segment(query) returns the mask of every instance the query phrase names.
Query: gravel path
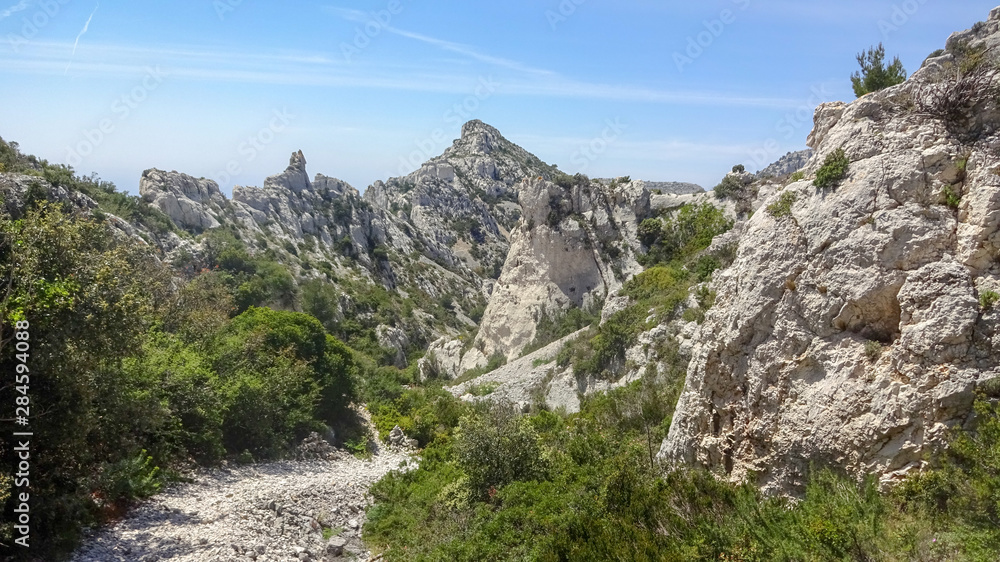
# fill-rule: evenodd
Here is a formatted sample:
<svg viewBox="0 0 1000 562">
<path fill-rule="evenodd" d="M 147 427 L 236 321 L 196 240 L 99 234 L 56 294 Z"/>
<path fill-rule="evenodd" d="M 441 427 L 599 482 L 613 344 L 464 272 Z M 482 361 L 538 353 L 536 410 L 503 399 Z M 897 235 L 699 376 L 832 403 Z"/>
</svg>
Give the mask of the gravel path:
<svg viewBox="0 0 1000 562">
<path fill-rule="evenodd" d="M 253 560 L 260 562 L 343 560 L 369 560 L 369 555 L 358 536 L 364 521 L 368 487 L 390 471 L 411 469 L 416 466 L 410 451 L 382 448 L 372 459 L 360 460 L 343 452 L 325 451 L 325 460 L 286 461 L 267 464 L 208 470 L 197 473 L 193 482 L 174 486 L 146 501 L 116 524 L 101 530 L 88 539 L 72 558 L 72 562 L 148 562 L 164 560 L 183 562 L 220 562 Z M 334 534 L 329 540 L 323 538 L 324 527 Z"/>
</svg>

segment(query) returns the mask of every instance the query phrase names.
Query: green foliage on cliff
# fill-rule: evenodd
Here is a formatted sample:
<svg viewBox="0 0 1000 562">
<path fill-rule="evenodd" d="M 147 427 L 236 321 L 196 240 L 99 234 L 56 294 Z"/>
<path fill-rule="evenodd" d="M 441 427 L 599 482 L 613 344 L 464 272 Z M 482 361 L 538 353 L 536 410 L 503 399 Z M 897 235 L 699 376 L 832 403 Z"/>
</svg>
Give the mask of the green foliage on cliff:
<svg viewBox="0 0 1000 562">
<path fill-rule="evenodd" d="M 827 155 L 821 168 L 817 171 L 814 186 L 822 189 L 834 187 L 846 176 L 850 162 L 843 148 L 839 148 Z"/>
<path fill-rule="evenodd" d="M 885 59 L 886 54 L 884 46 L 881 42 L 878 46 L 872 47 L 865 52 L 859 53 L 856 58 L 861 68 L 860 72 L 855 72 L 851 77 L 853 89 L 857 97 L 861 97 L 866 94 L 874 92 L 905 82 L 907 74 L 899 58 L 895 57 L 891 63 L 886 66 Z"/>
<path fill-rule="evenodd" d="M 668 220 L 648 219 L 640 225 L 645 233 L 648 251 L 640 260 L 648 269 L 627 282 L 620 294 L 630 299 L 626 308 L 612 315 L 602 324 L 593 326 L 590 333 L 572 343 L 559 354 L 560 365 L 573 364 L 575 374 L 611 379 L 624 367 L 624 351 L 634 344 L 639 334 L 655 325 L 683 314 L 684 305 L 694 284 L 706 281 L 721 264 L 715 257 L 703 253 L 715 237 L 729 230 L 733 225 L 720 209 L 710 204 L 684 205 Z"/>
</svg>

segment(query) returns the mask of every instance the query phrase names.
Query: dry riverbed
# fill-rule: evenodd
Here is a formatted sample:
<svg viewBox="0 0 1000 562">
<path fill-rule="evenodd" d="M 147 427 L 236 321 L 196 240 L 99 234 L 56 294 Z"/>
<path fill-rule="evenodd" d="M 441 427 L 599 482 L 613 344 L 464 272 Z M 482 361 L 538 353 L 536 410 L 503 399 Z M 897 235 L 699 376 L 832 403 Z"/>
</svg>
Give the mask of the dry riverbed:
<svg viewBox="0 0 1000 562">
<path fill-rule="evenodd" d="M 360 529 L 364 522 L 370 486 L 390 471 L 410 469 L 416 467 L 411 451 L 383 447 L 369 460 L 361 460 L 344 452 L 331 449 L 317 440 L 303 444 L 310 456 L 322 458 L 207 470 L 196 473 L 192 482 L 173 486 L 144 502 L 123 519 L 88 538 L 72 559 L 73 562 L 148 562 L 166 560 L 181 562 L 223 562 L 236 561 L 277 562 L 337 560 L 368 560 L 370 556 L 360 539 Z"/>
</svg>

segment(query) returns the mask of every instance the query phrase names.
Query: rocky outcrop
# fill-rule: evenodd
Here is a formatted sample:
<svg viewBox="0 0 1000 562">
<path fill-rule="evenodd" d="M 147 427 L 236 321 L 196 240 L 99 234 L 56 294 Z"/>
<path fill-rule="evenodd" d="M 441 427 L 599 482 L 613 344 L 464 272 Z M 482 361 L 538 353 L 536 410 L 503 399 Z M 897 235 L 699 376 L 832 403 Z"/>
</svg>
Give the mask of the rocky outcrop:
<svg viewBox="0 0 1000 562">
<path fill-rule="evenodd" d="M 756 179 L 778 178 L 792 174 L 799 171 L 807 165 L 814 152 L 810 149 L 799 151 L 789 152 L 778 160 L 755 174 Z"/>
<path fill-rule="evenodd" d="M 752 473 L 767 490 L 787 493 L 798 491 L 811 463 L 833 463 L 859 476 L 873 472 L 888 484 L 923 466 L 927 453 L 943 443 L 949 427 L 966 422 L 978 383 L 1000 375 L 1000 312 L 981 308 L 979 294 L 1000 288 L 1000 134 L 1000 114 L 990 91 L 972 92 L 968 103 L 973 121 L 956 125 L 922 109 L 935 107 L 933 76 L 923 71 L 904 84 L 851 102 L 820 105 L 808 144 L 816 151 L 805 168 L 806 181 L 760 187 L 758 208 L 790 200 L 790 213 L 758 212 L 736 230 L 742 233 L 735 264 L 716 275 L 717 302 L 697 334 L 685 387 L 659 457 L 663 462 L 701 465 L 740 481 Z M 830 154 L 842 148 L 850 161 L 847 176 L 834 187 L 819 190 L 811 181 Z M 966 47 L 997 42 L 1000 10 L 973 34 L 964 34 Z M 937 64 L 956 69 L 961 52 L 949 50 Z"/>
<path fill-rule="evenodd" d="M 144 200 L 167 215 L 178 227 L 196 232 L 200 232 L 220 226 L 220 218 L 228 203 L 220 191 L 216 182 L 202 178 L 198 179 L 176 172 L 166 172 L 155 169 L 150 169 L 143 172 L 139 186 L 139 192 Z"/>
<path fill-rule="evenodd" d="M 656 182 L 644 181 L 646 189 L 652 193 L 659 195 L 685 195 L 702 193 L 706 190 L 699 185 L 690 183 L 676 182 Z"/>
<path fill-rule="evenodd" d="M 512 361 L 535 339 L 537 324 L 542 315 L 554 316 L 571 307 L 592 308 L 602 306 L 605 298 L 618 291 L 625 280 L 641 270 L 634 256 L 639 246 L 636 230 L 638 223 L 649 214 L 649 194 L 642 182 L 606 185 L 598 182 L 577 181 L 564 187 L 544 180 L 525 180 L 521 188 L 520 200 L 524 213 L 522 222 L 515 230 L 511 247 L 502 273 L 487 307 L 474 346 L 483 358 L 499 354 Z"/>
<path fill-rule="evenodd" d="M 563 409 L 570 414 L 580 411 L 580 395 L 610 388 L 611 384 L 592 381 L 578 381 L 571 368 L 559 367 L 554 360 L 562 348 L 581 336 L 587 330 L 581 330 L 477 378 L 448 388 L 454 396 L 470 402 L 485 400 L 508 402 L 525 411 L 531 407 L 543 404 L 551 410 Z"/>
<path fill-rule="evenodd" d="M 410 222 L 427 256 L 451 269 L 488 292 L 493 280 L 498 276 L 510 246 L 510 233 L 522 215 L 517 196 L 523 179 L 538 177 L 551 177 L 555 169 L 505 138 L 494 128 L 478 120 L 464 124 L 460 137 L 440 156 L 429 160 L 409 175 L 374 183 L 365 193 L 365 200 L 377 208 L 386 209 L 392 214 Z"/>
</svg>

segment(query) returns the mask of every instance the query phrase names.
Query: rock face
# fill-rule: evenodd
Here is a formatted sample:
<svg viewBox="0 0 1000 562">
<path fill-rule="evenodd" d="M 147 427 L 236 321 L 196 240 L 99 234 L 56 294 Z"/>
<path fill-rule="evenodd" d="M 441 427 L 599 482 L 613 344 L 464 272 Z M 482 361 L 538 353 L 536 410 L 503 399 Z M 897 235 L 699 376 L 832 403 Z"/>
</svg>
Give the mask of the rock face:
<svg viewBox="0 0 1000 562">
<path fill-rule="evenodd" d="M 602 306 L 605 298 L 618 291 L 625 280 L 642 270 L 634 256 L 639 246 L 636 230 L 639 222 L 649 214 L 649 193 L 641 181 L 607 185 L 597 182 L 576 182 L 565 187 L 537 179 L 523 182 L 520 199 L 525 216 L 513 235 L 513 241 L 502 273 L 484 315 L 474 346 L 486 358 L 498 353 L 510 361 L 519 356 L 522 350 L 534 340 L 537 324 L 542 315 L 553 316 L 571 307 L 594 308 Z"/>
<path fill-rule="evenodd" d="M 690 183 L 676 182 L 654 182 L 644 181 L 645 187 L 652 193 L 664 195 L 685 195 L 702 193 L 706 190 L 699 185 Z"/>
<path fill-rule="evenodd" d="M 141 189 L 144 199 L 165 212 L 176 224 L 194 233 L 225 226 L 236 231 L 240 240 L 254 253 L 271 251 L 300 278 L 325 278 L 349 294 L 365 284 L 379 284 L 404 299 L 417 293 L 448 310 L 447 315 L 417 309 L 407 326 L 379 326 L 377 342 L 392 352 L 396 366 L 405 366 L 407 354 L 442 334 L 453 337 L 476 324 L 468 317 L 483 308 L 510 248 L 510 231 L 521 218 L 518 192 L 524 178 L 552 177 L 556 170 L 504 138 L 496 129 L 476 120 L 464 125 L 461 137 L 446 152 L 405 177 L 376 182 L 361 196 L 355 188 L 342 181 L 319 174 L 310 180 L 302 151 L 292 154 L 287 170 L 266 179 L 262 187 L 235 186 L 231 202 L 224 198 L 215 183 L 172 172 L 149 170 L 144 174 Z M 341 316 L 352 313 L 349 298 L 337 313 Z M 442 318 L 424 329 L 420 327 L 431 316 Z M 328 264 L 324 270 L 317 271 L 316 264 Z M 351 280 L 345 284 L 333 278 Z"/>
<path fill-rule="evenodd" d="M 921 467 L 928 452 L 943 442 L 949 427 L 966 421 L 977 384 L 1000 375 L 1000 312 L 981 308 L 978 297 L 986 290 L 1000 291 L 1000 134 L 1000 114 L 989 91 L 978 91 L 968 103 L 973 123 L 950 123 L 918 109 L 934 107 L 935 77 L 927 66 L 907 83 L 847 103 L 820 105 L 808 144 L 816 151 L 804 169 L 809 181 L 761 187 L 759 206 L 771 205 L 791 193 L 794 197 L 788 217 L 760 211 L 736 230 L 742 232 L 735 264 L 716 275 L 717 301 L 697 333 L 685 387 L 659 457 L 663 462 L 702 465 L 739 481 L 753 471 L 764 488 L 785 493 L 798 491 L 811 462 L 829 462 L 860 475 L 873 472 L 888 484 Z M 833 188 L 817 189 L 810 179 L 836 149 L 843 149 L 851 162 L 846 177 Z M 986 24 L 962 35 L 967 47 L 998 42 L 999 9 Z M 950 39 L 948 52 L 932 66 L 954 70 L 959 54 Z"/>
<path fill-rule="evenodd" d="M 220 226 L 220 217 L 228 203 L 220 191 L 216 182 L 204 179 L 197 179 L 175 172 L 166 172 L 154 169 L 144 171 L 139 186 L 139 191 L 144 200 L 162 211 L 179 227 L 199 232 Z"/>
<path fill-rule="evenodd" d="M 505 138 L 494 128 L 475 119 L 465 124 L 459 139 L 440 156 L 432 159 L 407 176 L 376 182 L 365 192 L 365 200 L 374 206 L 409 221 L 418 235 L 428 257 L 470 279 L 489 280 L 484 287 L 487 291 L 498 274 L 510 247 L 510 232 L 521 217 L 521 207 L 518 203 L 519 188 L 525 178 L 551 177 L 555 169 Z"/>
</svg>

